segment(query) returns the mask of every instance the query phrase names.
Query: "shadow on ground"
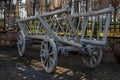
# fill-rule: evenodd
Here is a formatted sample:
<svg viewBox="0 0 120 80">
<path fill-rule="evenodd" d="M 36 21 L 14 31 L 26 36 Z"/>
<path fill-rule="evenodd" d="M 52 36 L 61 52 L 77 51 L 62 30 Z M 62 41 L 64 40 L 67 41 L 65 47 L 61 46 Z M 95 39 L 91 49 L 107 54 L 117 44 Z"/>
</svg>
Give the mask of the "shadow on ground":
<svg viewBox="0 0 120 80">
<path fill-rule="evenodd" d="M 55 73 L 53 74 L 49 74 L 44 71 L 40 62 L 39 55 L 39 49 L 28 48 L 26 52 L 24 57 L 19 57 L 17 52 L 17 48 L 13 47 L 1 47 L 0 50 L 0 80 L 119 80 L 120 76 L 120 65 L 118 64 L 114 64 L 102 63 L 93 69 L 90 69 L 86 67 L 82 64 L 79 56 L 77 55 L 67 56 L 69 57 L 61 56 L 59 58 L 58 65 Z"/>
</svg>

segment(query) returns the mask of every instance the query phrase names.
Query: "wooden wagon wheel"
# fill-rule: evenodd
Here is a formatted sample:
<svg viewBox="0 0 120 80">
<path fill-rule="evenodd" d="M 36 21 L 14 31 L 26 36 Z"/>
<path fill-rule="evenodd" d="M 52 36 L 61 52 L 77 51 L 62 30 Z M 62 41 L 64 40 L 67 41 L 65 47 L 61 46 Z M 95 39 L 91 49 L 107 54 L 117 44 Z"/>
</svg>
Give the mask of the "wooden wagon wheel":
<svg viewBox="0 0 120 80">
<path fill-rule="evenodd" d="M 99 64 L 102 58 L 102 49 L 97 48 L 95 49 L 91 49 L 91 50 L 89 54 L 90 55 L 85 55 L 81 56 L 81 58 L 83 62 L 87 67 L 92 68 Z M 83 54 L 84 54 L 84 53 L 83 52 Z"/>
<path fill-rule="evenodd" d="M 55 43 L 52 39 L 48 38 L 48 40 L 44 40 L 42 43 L 41 47 L 40 56 L 42 64 L 43 67 L 46 72 L 51 73 L 55 71 L 58 59 L 57 50 Z"/>
<path fill-rule="evenodd" d="M 22 56 L 24 55 L 25 50 L 26 46 L 25 35 L 23 31 L 21 29 L 18 33 L 17 43 L 18 51 L 19 55 Z"/>
</svg>

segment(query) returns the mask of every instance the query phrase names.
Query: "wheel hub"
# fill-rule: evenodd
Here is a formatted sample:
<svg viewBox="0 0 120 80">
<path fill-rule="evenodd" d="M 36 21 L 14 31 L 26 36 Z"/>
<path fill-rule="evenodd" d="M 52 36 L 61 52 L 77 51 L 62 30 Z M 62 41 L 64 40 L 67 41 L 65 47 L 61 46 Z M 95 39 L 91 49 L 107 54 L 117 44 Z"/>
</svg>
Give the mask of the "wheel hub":
<svg viewBox="0 0 120 80">
<path fill-rule="evenodd" d="M 49 57 L 49 52 L 47 50 L 43 50 L 45 51 L 42 51 L 42 55 L 43 57 L 48 59 Z"/>
<path fill-rule="evenodd" d="M 22 41 L 18 41 L 17 44 L 18 45 L 22 45 Z"/>
</svg>

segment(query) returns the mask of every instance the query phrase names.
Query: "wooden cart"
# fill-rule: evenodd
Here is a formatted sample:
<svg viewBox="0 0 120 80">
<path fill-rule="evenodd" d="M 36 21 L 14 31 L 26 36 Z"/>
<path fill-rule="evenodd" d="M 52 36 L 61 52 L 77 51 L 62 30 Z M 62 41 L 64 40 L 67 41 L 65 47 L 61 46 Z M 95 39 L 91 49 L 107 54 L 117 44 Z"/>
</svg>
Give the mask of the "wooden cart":
<svg viewBox="0 0 120 80">
<path fill-rule="evenodd" d="M 55 11 L 43 14 L 39 14 L 35 16 L 30 17 L 25 19 L 18 19 L 16 20 L 18 23 L 20 30 L 18 34 L 18 43 L 17 41 L 18 51 L 20 56 L 23 56 L 26 48 L 26 44 L 28 43 L 30 39 L 38 39 L 42 41 L 41 46 L 40 52 L 40 56 L 43 67 L 46 72 L 51 73 L 55 71 L 58 59 L 58 54 L 60 53 L 64 54 L 68 54 L 68 51 L 71 50 L 75 50 L 79 52 L 80 52 L 83 63 L 88 67 L 92 68 L 99 64 L 101 60 L 102 56 L 102 48 L 104 48 L 107 44 L 107 34 L 110 24 L 112 13 L 114 12 L 114 8 L 111 6 L 107 7 L 109 8 L 105 8 L 100 10 L 94 11 L 90 11 L 83 13 L 70 14 L 71 9 L 68 7 L 64 9 L 60 9 Z"/>
</svg>

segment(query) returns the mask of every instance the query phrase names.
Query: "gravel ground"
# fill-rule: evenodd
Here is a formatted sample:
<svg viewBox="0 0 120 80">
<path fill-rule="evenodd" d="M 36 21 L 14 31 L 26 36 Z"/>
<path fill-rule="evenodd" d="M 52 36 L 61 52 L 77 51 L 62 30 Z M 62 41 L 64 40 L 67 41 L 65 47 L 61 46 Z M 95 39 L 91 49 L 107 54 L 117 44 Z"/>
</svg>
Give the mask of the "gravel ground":
<svg viewBox="0 0 120 80">
<path fill-rule="evenodd" d="M 1 47 L 0 50 L 0 80 L 120 80 L 120 64 L 116 64 L 104 63 L 103 62 L 99 65 L 93 69 L 86 68 L 81 62 L 79 57 L 78 55 L 66 56 L 68 57 L 63 56 L 59 57 L 59 60 L 57 68 L 55 73 L 53 74 L 49 74 L 44 71 L 41 65 L 39 58 L 39 50 L 36 50 L 31 48 L 27 49 L 25 57 L 19 57 L 17 52 L 17 48 L 13 47 L 14 48 L 6 47 Z"/>
</svg>

